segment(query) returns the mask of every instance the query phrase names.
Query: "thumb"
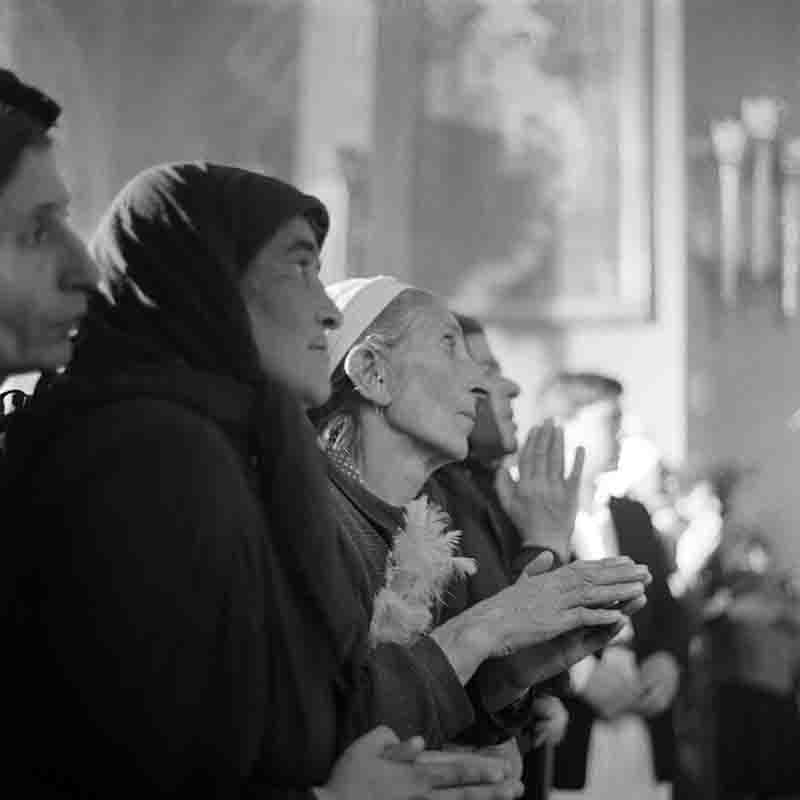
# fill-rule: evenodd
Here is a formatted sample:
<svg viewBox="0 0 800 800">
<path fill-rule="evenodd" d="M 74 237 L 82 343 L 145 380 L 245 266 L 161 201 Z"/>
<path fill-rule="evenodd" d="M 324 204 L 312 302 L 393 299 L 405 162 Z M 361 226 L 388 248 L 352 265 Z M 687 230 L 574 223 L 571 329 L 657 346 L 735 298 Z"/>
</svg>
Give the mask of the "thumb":
<svg viewBox="0 0 800 800">
<path fill-rule="evenodd" d="M 549 551 L 543 551 L 532 560 L 524 569 L 524 575 L 530 577 L 542 574 L 548 571 L 553 567 L 554 561 L 553 553 Z"/>
<path fill-rule="evenodd" d="M 364 734 L 351 744 L 350 748 L 357 748 L 362 754 L 366 755 L 370 754 L 381 755 L 389 748 L 395 747 L 399 744 L 399 740 L 395 732 L 386 726 L 381 725 Z"/>
</svg>

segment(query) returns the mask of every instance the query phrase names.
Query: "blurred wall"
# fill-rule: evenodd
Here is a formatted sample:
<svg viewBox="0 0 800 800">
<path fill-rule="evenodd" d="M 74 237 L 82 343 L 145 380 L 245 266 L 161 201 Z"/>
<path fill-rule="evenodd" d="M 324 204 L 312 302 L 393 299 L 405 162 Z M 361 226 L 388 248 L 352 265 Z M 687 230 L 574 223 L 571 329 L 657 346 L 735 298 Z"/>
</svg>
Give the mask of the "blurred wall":
<svg viewBox="0 0 800 800">
<path fill-rule="evenodd" d="M 687 309 L 686 300 L 684 129 L 684 94 L 682 6 L 692 7 L 677 0 L 655 0 L 656 30 L 660 32 L 656 44 L 660 105 L 655 109 L 654 236 L 658 258 L 655 267 L 655 316 L 652 321 L 596 325 L 574 325 L 562 331 L 542 328 L 527 335 L 495 329 L 491 332 L 501 359 L 524 389 L 515 409 L 523 431 L 536 419 L 535 398 L 537 387 L 552 369 L 562 368 L 598 371 L 618 377 L 625 384 L 627 409 L 641 419 L 642 426 L 670 460 L 680 461 L 687 449 L 686 412 L 687 381 L 686 356 Z"/>
<path fill-rule="evenodd" d="M 800 433 L 794 433 L 786 423 L 800 404 L 800 319 L 780 320 L 776 286 L 743 292 L 740 308 L 727 312 L 719 305 L 714 261 L 703 257 L 709 234 L 713 234 L 716 208 L 714 175 L 703 147 L 711 120 L 738 115 L 741 98 L 766 93 L 786 100 L 785 130 L 788 135 L 800 136 L 800 4 L 791 0 L 692 0 L 686 4 L 687 125 L 690 145 L 689 176 L 689 208 L 690 278 L 688 332 L 689 395 L 688 438 L 690 456 L 698 460 L 731 459 L 760 469 L 741 505 L 770 535 L 787 562 L 800 563 Z"/>
<path fill-rule="evenodd" d="M 143 168 L 163 161 L 205 159 L 250 165 L 289 179 L 293 173 L 299 42 L 303 4 L 278 0 L 83 0 L 5 0 L 0 5 L 0 59 L 63 102 L 66 108 L 60 125 L 65 167 L 74 196 L 73 215 L 80 230 L 89 235 L 106 205 L 122 184 Z"/>
</svg>

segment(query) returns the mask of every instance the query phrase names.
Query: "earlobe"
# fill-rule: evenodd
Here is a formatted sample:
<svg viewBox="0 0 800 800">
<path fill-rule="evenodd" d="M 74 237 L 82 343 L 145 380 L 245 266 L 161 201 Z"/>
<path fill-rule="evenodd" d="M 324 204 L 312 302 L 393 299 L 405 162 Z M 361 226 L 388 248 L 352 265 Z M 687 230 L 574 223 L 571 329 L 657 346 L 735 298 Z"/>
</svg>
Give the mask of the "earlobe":
<svg viewBox="0 0 800 800">
<path fill-rule="evenodd" d="M 367 345 L 359 345 L 351 350 L 345 358 L 344 370 L 361 396 L 377 406 L 388 406 L 391 400 L 385 373 L 386 364 L 381 354 Z"/>
</svg>

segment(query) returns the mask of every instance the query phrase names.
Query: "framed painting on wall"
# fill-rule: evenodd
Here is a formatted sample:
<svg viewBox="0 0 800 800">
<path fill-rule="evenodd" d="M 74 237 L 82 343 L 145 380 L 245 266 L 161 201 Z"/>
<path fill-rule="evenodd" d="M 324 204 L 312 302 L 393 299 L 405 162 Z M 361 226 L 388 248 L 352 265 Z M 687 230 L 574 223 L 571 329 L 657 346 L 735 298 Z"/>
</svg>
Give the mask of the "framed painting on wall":
<svg viewBox="0 0 800 800">
<path fill-rule="evenodd" d="M 412 282 L 442 295 L 453 307 L 492 323 L 520 325 L 651 319 L 653 312 L 653 114 L 657 103 L 653 0 L 538 0 L 532 3 L 491 0 L 419 0 L 416 13 L 424 21 L 410 26 L 406 7 L 405 29 L 418 37 L 413 52 L 423 54 L 408 81 L 416 83 L 415 118 L 407 152 L 408 182 L 404 219 L 396 226 L 389 217 L 378 223 L 390 235 L 403 226 L 408 234 L 394 244 L 406 247 L 398 269 Z M 394 74 L 388 61 L 377 75 L 377 119 L 375 159 L 398 159 L 398 132 L 408 123 L 391 113 L 391 95 L 409 107 L 399 92 L 409 89 L 395 75 L 401 57 L 395 52 Z M 398 194 L 386 168 L 371 187 L 377 202 L 382 191 Z M 383 19 L 385 43 L 398 27 L 388 10 Z M 395 199 L 383 212 L 402 216 L 404 206 Z M 406 180 L 396 169 L 394 184 Z"/>
</svg>

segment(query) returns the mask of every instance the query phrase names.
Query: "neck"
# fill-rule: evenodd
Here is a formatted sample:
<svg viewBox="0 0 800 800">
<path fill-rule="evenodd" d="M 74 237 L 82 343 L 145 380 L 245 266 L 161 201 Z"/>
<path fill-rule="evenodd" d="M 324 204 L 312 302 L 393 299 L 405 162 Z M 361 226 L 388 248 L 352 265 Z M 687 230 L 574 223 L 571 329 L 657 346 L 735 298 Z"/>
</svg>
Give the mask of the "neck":
<svg viewBox="0 0 800 800">
<path fill-rule="evenodd" d="M 502 463 L 507 454 L 504 452 L 498 452 L 497 448 L 483 448 L 479 446 L 471 445 L 469 455 L 470 461 L 477 463 L 489 470 L 496 470 Z"/>
<path fill-rule="evenodd" d="M 362 416 L 359 440 L 355 455 L 356 465 L 367 488 L 387 503 L 397 506 L 404 506 L 418 495 L 426 481 L 435 470 L 447 463 L 447 459 L 420 452 L 418 446 L 406 435 L 391 428 L 382 417 L 369 410 Z"/>
</svg>

